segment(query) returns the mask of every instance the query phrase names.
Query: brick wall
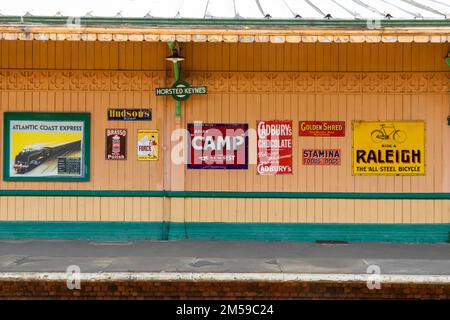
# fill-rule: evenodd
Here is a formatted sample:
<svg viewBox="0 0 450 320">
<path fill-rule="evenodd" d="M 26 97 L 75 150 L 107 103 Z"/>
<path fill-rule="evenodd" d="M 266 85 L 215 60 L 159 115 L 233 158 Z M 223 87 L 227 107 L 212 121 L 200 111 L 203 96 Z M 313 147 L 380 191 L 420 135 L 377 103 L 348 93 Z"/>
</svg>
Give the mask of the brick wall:
<svg viewBox="0 0 450 320">
<path fill-rule="evenodd" d="M 30 281 L 18 280 L 2 280 L 0 284 L 0 299 L 102 299 L 239 299 L 374 299 L 450 299 L 450 284 L 421 284 L 383 283 L 380 290 L 369 290 L 364 282 L 349 282 L 343 283 L 322 281 L 318 282 L 278 281 L 259 282 L 255 281 L 129 281 L 82 281 L 80 290 L 67 290 L 66 281 L 57 280 L 34 280 Z"/>
</svg>

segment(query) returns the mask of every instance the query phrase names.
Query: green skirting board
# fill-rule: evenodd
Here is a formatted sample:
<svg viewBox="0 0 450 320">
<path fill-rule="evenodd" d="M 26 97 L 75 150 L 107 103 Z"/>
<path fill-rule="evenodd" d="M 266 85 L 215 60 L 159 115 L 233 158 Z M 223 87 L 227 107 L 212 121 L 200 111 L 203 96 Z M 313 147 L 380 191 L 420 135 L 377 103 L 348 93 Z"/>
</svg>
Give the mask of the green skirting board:
<svg viewBox="0 0 450 320">
<path fill-rule="evenodd" d="M 171 222 L 50 222 L 28 221 L 0 221 L 0 239 L 74 239 L 116 241 L 143 240 L 169 240 L 192 239 L 219 240 L 256 240 L 279 241 L 312 242 L 319 240 L 338 240 L 352 242 L 391 242 L 414 243 L 430 243 L 449 242 L 450 224 L 384 224 L 314 223 L 220 223 L 198 222 L 179 223 Z"/>
</svg>

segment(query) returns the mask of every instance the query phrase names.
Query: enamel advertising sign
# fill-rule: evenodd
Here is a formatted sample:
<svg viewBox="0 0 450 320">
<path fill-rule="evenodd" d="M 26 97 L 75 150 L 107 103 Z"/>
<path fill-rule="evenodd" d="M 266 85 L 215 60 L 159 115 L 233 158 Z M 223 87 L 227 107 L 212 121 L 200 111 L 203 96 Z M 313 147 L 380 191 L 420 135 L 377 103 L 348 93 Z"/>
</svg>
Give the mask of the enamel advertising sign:
<svg viewBox="0 0 450 320">
<path fill-rule="evenodd" d="M 302 165 L 341 165 L 341 149 L 302 149 Z"/>
<path fill-rule="evenodd" d="M 352 121 L 353 141 L 352 157 L 353 167 L 353 174 L 360 175 L 425 175 L 425 125 L 424 121 Z"/>
<path fill-rule="evenodd" d="M 136 109 L 116 108 L 112 108 L 108 110 L 107 114 L 108 120 L 114 120 L 131 121 L 135 121 L 152 120 L 152 110 L 150 109 Z"/>
<path fill-rule="evenodd" d="M 5 145 L 4 152 L 4 180 L 60 181 L 75 181 L 80 180 L 85 181 L 89 180 L 89 155 L 90 117 L 89 113 L 44 113 L 6 112 L 4 119 L 4 140 Z"/>
<path fill-rule="evenodd" d="M 257 121 L 257 174 L 262 175 L 292 174 L 293 170 L 292 161 L 292 121 L 279 121 L 273 120 L 271 121 Z"/>
<path fill-rule="evenodd" d="M 158 138 L 158 130 L 140 130 L 138 131 L 137 154 L 138 160 L 144 160 L 142 161 L 151 160 L 158 160 L 158 145 L 159 147 Z"/>
<path fill-rule="evenodd" d="M 345 121 L 299 121 L 299 136 L 326 137 L 324 136 L 332 137 L 345 137 Z"/>
<path fill-rule="evenodd" d="M 192 123 L 188 124 L 188 160 L 187 169 L 248 169 L 248 124 L 212 124 L 200 123 Z"/>
<path fill-rule="evenodd" d="M 126 142 L 127 136 L 127 129 L 106 129 L 106 160 L 126 160 L 126 156 L 127 146 Z"/>
</svg>

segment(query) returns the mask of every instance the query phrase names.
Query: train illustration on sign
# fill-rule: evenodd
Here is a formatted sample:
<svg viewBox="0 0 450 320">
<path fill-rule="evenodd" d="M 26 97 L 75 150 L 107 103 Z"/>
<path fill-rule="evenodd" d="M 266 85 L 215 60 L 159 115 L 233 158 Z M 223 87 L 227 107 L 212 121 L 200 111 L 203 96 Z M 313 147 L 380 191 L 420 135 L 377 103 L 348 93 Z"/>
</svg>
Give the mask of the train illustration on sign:
<svg viewBox="0 0 450 320">
<path fill-rule="evenodd" d="M 58 144 L 34 144 L 26 147 L 18 153 L 16 157 L 15 156 L 14 168 L 17 173 L 25 173 L 40 165 L 51 158 L 72 152 L 77 150 L 81 150 L 81 140 L 75 140 L 77 141 L 66 142 Z"/>
</svg>

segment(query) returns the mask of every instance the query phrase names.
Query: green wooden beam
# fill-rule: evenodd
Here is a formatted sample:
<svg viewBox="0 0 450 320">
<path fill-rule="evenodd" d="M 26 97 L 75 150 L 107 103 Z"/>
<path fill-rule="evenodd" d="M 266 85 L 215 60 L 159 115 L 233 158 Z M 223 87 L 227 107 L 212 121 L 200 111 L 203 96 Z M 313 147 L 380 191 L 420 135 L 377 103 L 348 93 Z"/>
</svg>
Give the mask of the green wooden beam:
<svg viewBox="0 0 450 320">
<path fill-rule="evenodd" d="M 21 197 L 26 196 L 31 197 L 35 196 L 46 197 L 157 197 L 180 198 L 237 198 L 260 199 L 375 199 L 395 199 L 399 200 L 404 199 L 427 200 L 446 200 L 450 199 L 450 193 L 380 193 L 332 192 L 248 192 L 226 191 L 179 191 L 157 190 L 36 190 L 14 189 L 1 189 L 0 196 L 17 196 Z"/>
<path fill-rule="evenodd" d="M 351 242 L 389 242 L 412 243 L 443 243 L 449 241 L 450 224 L 387 224 L 355 223 L 254 223 L 182 222 L 159 221 L 149 222 L 123 222 L 89 221 L 82 222 L 74 221 L 0 221 L 0 239 L 74 239 L 104 241 L 164 240 L 196 239 L 219 240 L 251 240 L 313 242 L 317 240 L 339 240 Z"/>
<path fill-rule="evenodd" d="M 175 81 L 178 81 L 180 78 L 180 66 L 178 62 L 174 63 L 173 64 L 173 69 L 174 77 Z M 181 117 L 181 101 L 175 100 L 176 105 L 175 106 L 175 113 L 176 117 Z M 175 42 L 168 42 L 168 46 L 172 53 L 172 55 L 175 47 Z"/>
</svg>

